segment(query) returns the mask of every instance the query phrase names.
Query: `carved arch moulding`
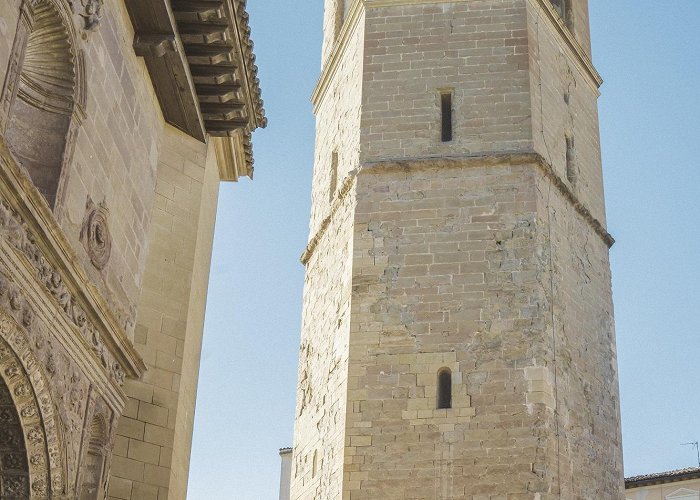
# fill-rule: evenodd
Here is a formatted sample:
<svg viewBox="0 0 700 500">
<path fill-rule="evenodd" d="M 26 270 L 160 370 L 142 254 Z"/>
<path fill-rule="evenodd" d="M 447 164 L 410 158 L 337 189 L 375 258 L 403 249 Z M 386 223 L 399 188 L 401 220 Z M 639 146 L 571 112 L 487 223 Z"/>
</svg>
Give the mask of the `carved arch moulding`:
<svg viewBox="0 0 700 500">
<path fill-rule="evenodd" d="M 24 488 L 25 493 L 17 497 L 0 494 L 0 498 L 11 500 L 37 499 L 76 499 L 85 486 L 96 485 L 102 493 L 106 491 L 109 466 L 118 418 L 124 403 L 105 400 L 107 389 L 89 373 L 91 369 L 79 366 L 89 360 L 73 360 L 64 345 L 50 332 L 61 325 L 47 325 L 47 320 L 37 310 L 41 308 L 24 289 L 15 283 L 1 269 L 0 274 L 0 378 L 8 386 L 13 397 L 12 402 L 21 422 L 21 437 L 28 450 L 24 453 L 29 457 L 25 484 L 17 478 L 16 469 L 7 474 L 14 482 L 9 484 L 17 489 Z M 92 423 L 96 417 L 102 424 L 99 435 L 95 434 Z M 6 440 L 0 431 L 0 463 L 4 463 L 2 446 Z M 87 474 L 95 465 L 99 466 L 99 475 Z M 94 454 L 95 442 L 99 443 L 98 454 Z M 3 405 L 0 400 L 0 423 Z M 0 483 L 3 471 L 0 466 Z"/>
<path fill-rule="evenodd" d="M 64 465 L 65 448 L 61 436 L 61 426 L 52 395 L 48 379 L 32 350 L 28 340 L 13 318 L 2 308 L 0 312 L 0 376 L 12 401 L 4 401 L 15 406 L 18 417 L 22 435 L 16 438 L 21 438 L 26 448 L 26 484 L 15 483 L 17 490 L 9 492 L 20 498 L 42 499 L 47 498 L 61 498 L 64 492 Z"/>
</svg>

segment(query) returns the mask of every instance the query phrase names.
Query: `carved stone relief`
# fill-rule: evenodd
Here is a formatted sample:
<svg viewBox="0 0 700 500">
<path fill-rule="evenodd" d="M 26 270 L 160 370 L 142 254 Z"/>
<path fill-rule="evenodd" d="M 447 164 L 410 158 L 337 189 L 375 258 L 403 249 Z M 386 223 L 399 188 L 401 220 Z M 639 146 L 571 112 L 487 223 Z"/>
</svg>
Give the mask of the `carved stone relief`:
<svg viewBox="0 0 700 500">
<path fill-rule="evenodd" d="M 112 379 L 120 385 L 124 385 L 125 373 L 121 366 L 109 352 L 101 338 L 100 334 L 66 285 L 60 272 L 48 263 L 41 250 L 36 243 L 36 239 L 16 212 L 14 212 L 4 200 L 0 200 L 0 237 L 6 241 L 17 251 L 25 257 L 33 268 L 37 279 L 44 286 L 66 317 L 79 331 L 88 342 L 103 368 L 107 370 Z M 27 312 L 22 321 L 25 326 L 31 325 L 31 313 Z M 2 281 L 8 279 L 0 276 L 0 289 L 10 286 Z"/>
<path fill-rule="evenodd" d="M 0 373 L 7 387 L 11 403 L 17 411 L 18 424 L 26 449 L 25 456 L 29 458 L 27 466 L 27 489 L 31 491 L 31 495 L 41 497 L 49 495 L 51 491 L 60 492 L 63 488 L 63 450 L 58 423 L 48 381 L 30 347 L 29 341 L 21 331 L 12 317 L 4 311 L 0 311 Z"/>
<path fill-rule="evenodd" d="M 115 435 L 117 415 L 92 386 L 90 382 L 35 313 L 30 302 L 7 276 L 0 273 L 0 375 L 7 381 L 24 431 L 30 460 L 30 486 L 34 495 L 42 496 L 52 490 L 51 498 L 77 498 L 82 482 L 80 471 L 91 468 L 90 459 L 98 469 L 88 481 L 100 486 L 97 491 L 106 492 L 107 472 Z M 91 442 L 94 446 L 95 438 L 100 440 L 99 457 L 89 457 Z M 100 436 L 95 437 L 92 423 L 97 417 L 102 424 Z M 0 398 L 0 421 L 4 414 Z M 0 460 L 2 460 L 2 447 L 0 443 Z"/>
<path fill-rule="evenodd" d="M 83 437 L 83 446 L 78 484 L 81 499 L 90 500 L 103 498 L 108 488 L 108 465 L 111 460 L 112 445 L 114 441 L 116 428 L 114 414 L 104 401 L 95 391 L 91 391 L 85 421 Z"/>
<path fill-rule="evenodd" d="M 0 375 L 0 498 L 7 499 L 20 499 L 29 497 L 29 471 L 26 456 L 24 437 L 18 414 L 9 389 Z M 6 375 L 12 378 L 16 376 L 16 365 L 6 368 Z"/>
<path fill-rule="evenodd" d="M 104 0 L 72 0 L 70 3 L 74 9 L 83 20 L 83 28 L 87 31 L 93 31 L 97 29 L 102 18 L 102 11 L 104 4 Z"/>
<path fill-rule="evenodd" d="M 102 204 L 96 206 L 88 196 L 86 207 L 86 213 L 83 222 L 80 235 L 80 240 L 88 253 L 92 263 L 97 269 L 101 270 L 105 268 L 110 258 L 112 241 L 107 221 L 108 213 L 106 207 Z"/>
</svg>

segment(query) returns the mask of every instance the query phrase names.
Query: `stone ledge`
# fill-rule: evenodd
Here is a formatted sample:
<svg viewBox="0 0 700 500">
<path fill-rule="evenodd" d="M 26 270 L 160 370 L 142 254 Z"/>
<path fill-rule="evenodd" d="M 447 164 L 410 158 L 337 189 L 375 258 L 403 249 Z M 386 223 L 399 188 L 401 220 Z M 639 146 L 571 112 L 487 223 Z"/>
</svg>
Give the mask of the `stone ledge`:
<svg viewBox="0 0 700 500">
<path fill-rule="evenodd" d="M 536 165 L 552 183 L 569 201 L 582 218 L 583 218 L 610 249 L 616 242 L 601 222 L 592 215 L 590 211 L 554 170 L 544 157 L 534 151 L 524 151 L 506 153 L 487 153 L 480 155 L 468 155 L 460 156 L 378 160 L 364 163 L 360 168 L 352 170 L 345 179 L 332 205 L 330 213 L 322 222 L 319 228 L 308 244 L 300 258 L 301 263 L 306 265 L 309 261 L 327 230 L 333 217 L 343 203 L 344 199 L 350 191 L 357 177 L 363 174 L 378 174 L 399 171 L 443 169 L 455 169 L 512 165 L 523 166 Z"/>
</svg>

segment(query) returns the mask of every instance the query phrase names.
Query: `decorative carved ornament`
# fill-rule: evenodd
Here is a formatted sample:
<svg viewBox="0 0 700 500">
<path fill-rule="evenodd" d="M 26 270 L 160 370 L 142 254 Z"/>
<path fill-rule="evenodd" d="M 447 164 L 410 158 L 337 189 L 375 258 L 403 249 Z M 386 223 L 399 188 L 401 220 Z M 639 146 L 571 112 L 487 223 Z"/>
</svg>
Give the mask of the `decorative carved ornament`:
<svg viewBox="0 0 700 500">
<path fill-rule="evenodd" d="M 112 242 L 107 220 L 108 214 L 106 207 L 102 204 L 96 205 L 88 198 L 86 209 L 86 214 L 81 228 L 80 239 L 89 255 L 92 263 L 97 269 L 101 270 L 105 268 L 110 258 Z"/>
<path fill-rule="evenodd" d="M 24 438 L 17 410 L 14 405 L 10 391 L 0 373 L 0 498 L 27 498 L 29 494 L 29 476 Z M 14 377 L 18 368 L 14 365 L 5 369 L 6 377 Z"/>
<path fill-rule="evenodd" d="M 72 52 L 70 34 L 56 8 L 49 2 L 45 0 L 33 6 L 33 20 L 32 29 L 26 35 L 26 47 L 22 62 L 19 90 L 19 96 L 25 101 L 40 109 L 70 116 L 73 110 L 76 80 L 75 58 Z"/>
<path fill-rule="evenodd" d="M 101 338 L 100 334 L 65 284 L 61 273 L 48 263 L 41 250 L 36 243 L 35 239 L 19 216 L 3 199 L 0 203 L 0 236 L 25 257 L 35 270 L 38 281 L 42 283 L 66 317 L 80 332 L 90 346 L 93 352 L 112 379 L 120 385 L 124 385 L 125 371 L 109 352 Z M 31 326 L 33 315 L 32 309 L 27 309 L 23 312 L 23 324 L 27 327 Z M 0 293 L 4 287 L 9 287 L 6 277 L 0 277 Z M 15 311 L 18 304 L 17 299 L 10 295 L 10 305 Z M 14 291 L 15 296 L 20 292 Z"/>
<path fill-rule="evenodd" d="M 17 413 L 26 451 L 29 488 L 31 489 L 31 498 L 44 498 L 51 497 L 51 493 L 60 493 L 64 488 L 63 467 L 63 449 L 55 407 L 50 391 L 48 380 L 26 336 L 13 317 L 9 316 L 4 309 L 0 313 L 0 375 L 4 379 L 12 405 L 17 409 Z M 14 292 L 7 287 L 4 291 L 5 300 L 15 299 L 14 304 L 25 304 Z"/>
<path fill-rule="evenodd" d="M 87 31 L 93 31 L 97 29 L 102 18 L 102 11 L 104 4 L 104 0 L 69 0 L 71 5 L 74 10 L 83 20 L 83 28 Z"/>
</svg>

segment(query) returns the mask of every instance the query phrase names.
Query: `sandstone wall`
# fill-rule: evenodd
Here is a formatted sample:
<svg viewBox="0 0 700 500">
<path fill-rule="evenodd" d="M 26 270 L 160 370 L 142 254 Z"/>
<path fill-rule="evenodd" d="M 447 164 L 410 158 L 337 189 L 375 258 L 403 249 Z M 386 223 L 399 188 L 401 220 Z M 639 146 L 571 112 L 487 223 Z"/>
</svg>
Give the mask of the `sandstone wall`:
<svg viewBox="0 0 700 500">
<path fill-rule="evenodd" d="M 530 71 L 532 99 L 532 116 L 533 138 L 535 148 L 554 168 L 561 179 L 569 185 L 596 219 L 605 225 L 605 211 L 597 101 L 599 93 L 595 81 L 569 47 L 565 44 L 553 21 L 545 15 L 537 1 L 528 0 L 528 36 L 530 47 Z M 574 140 L 571 171 L 567 174 L 567 135 Z"/>
<path fill-rule="evenodd" d="M 165 123 L 144 62 L 134 54 L 134 31 L 123 0 L 105 0 L 98 18 L 91 18 L 84 10 L 87 2 L 56 0 L 37 1 L 35 19 L 48 20 L 49 36 L 41 32 L 38 60 L 51 60 L 42 77 L 52 78 L 55 67 L 60 67 L 58 91 L 49 86 L 46 95 L 68 105 L 57 115 L 62 124 L 72 118 L 67 147 L 71 152 L 63 166 L 53 216 L 31 183 L 32 177 L 23 186 L 42 209 L 43 222 L 56 220 L 60 226 L 57 252 L 71 264 L 70 270 L 79 278 L 79 299 L 95 299 L 109 326 L 117 329 L 106 310 L 112 311 L 130 339 L 119 338 L 119 346 L 132 358 L 124 393 L 129 397 L 115 437 L 109 499 L 185 499 L 204 316 L 219 180 L 217 158 L 212 144 L 204 144 Z M 103 454 L 109 467 L 112 431 L 124 402 L 119 383 L 123 382 L 125 366 L 117 365 L 97 330 L 91 329 L 92 311 L 77 306 L 58 275 L 45 277 L 48 268 L 43 260 L 41 275 L 50 294 L 46 305 L 67 316 L 80 331 L 68 342 L 79 343 L 88 354 L 80 361 L 93 363 L 114 385 L 111 404 L 114 415 L 105 431 L 111 434 Z M 26 22 L 19 31 L 20 8 L 30 0 L 8 0 L 0 6 L 0 79 L 14 82 L 22 59 L 13 48 L 16 34 L 31 36 Z M 103 232 L 94 237 L 112 244 L 104 266 L 97 265 L 84 237 L 89 206 L 103 208 L 110 236 Z M 62 145 L 63 134 L 42 142 L 33 128 L 24 126 L 13 134 L 37 152 L 48 142 Z M 71 454 L 90 436 L 82 433 L 83 441 L 72 439 L 82 430 L 76 427 L 70 434 Z M 149 369 L 141 379 L 135 380 L 143 368 L 129 340 L 133 343 Z M 89 419 L 97 396 L 84 406 L 77 407 Z M 76 376 L 66 363 L 56 380 Z M 34 101 L 37 114 L 57 111 Z M 3 95 L 1 110 L 11 101 L 12 91 Z M 82 386 L 77 381 L 74 399 L 82 399 Z M 6 111 L 0 111 L 0 123 L 6 123 Z M 73 425 L 73 420 L 66 418 L 60 424 Z M 100 22 L 94 26 L 85 25 L 89 20 Z M 70 116 L 73 101 L 79 103 Z M 69 87 L 74 76 L 75 92 Z"/>
<path fill-rule="evenodd" d="M 325 20 L 326 40 L 321 81 L 314 96 L 318 114 L 310 245 L 303 259 L 307 264 L 298 408 L 292 498 L 396 499 L 423 498 L 516 499 L 623 498 L 617 373 L 608 249 L 613 239 L 606 233 L 597 110 L 598 78 L 591 63 L 586 0 L 573 2 L 573 37 L 546 0 L 403 2 L 397 0 L 364 3 L 362 52 L 353 42 L 329 49 L 329 10 Z M 348 201 L 330 210 L 323 204 L 332 170 L 329 159 L 334 151 L 359 151 L 358 170 L 350 170 Z M 342 495 L 323 482 L 338 470 L 337 455 L 319 452 L 323 434 L 335 436 L 342 425 L 346 437 Z M 453 140 L 441 141 L 441 92 L 453 92 Z M 344 114 L 357 88 L 361 93 L 359 141 L 348 130 L 354 122 L 333 119 Z M 452 408 L 437 409 L 438 371 L 451 369 Z M 346 297 L 347 228 L 352 223 L 351 298 Z M 332 330 L 333 311 L 342 311 L 350 304 L 349 330 Z M 336 354 L 349 378 L 344 383 L 330 354 L 346 344 L 347 353 Z M 349 73 L 353 58 L 362 56 L 362 66 Z M 335 418 L 331 431 L 326 416 Z M 337 417 L 344 404 L 345 418 Z"/>
<path fill-rule="evenodd" d="M 346 401 L 348 377 L 348 344 L 353 247 L 352 224 L 355 203 L 352 177 L 348 175 L 359 166 L 359 142 L 360 128 L 363 25 L 361 21 L 347 27 L 348 49 L 337 62 L 325 89 L 316 102 L 317 130 L 309 245 L 305 262 L 307 269 L 304 290 L 304 310 L 302 324 L 299 378 L 291 491 L 291 499 L 326 498 L 341 498 L 343 477 Z M 332 197 L 330 188 L 334 152 L 337 158 L 337 185 Z"/>
<path fill-rule="evenodd" d="M 336 152 L 338 162 L 336 190 L 340 189 L 344 180 L 350 172 L 359 166 L 361 146 L 360 139 L 360 120 L 365 106 L 362 102 L 362 67 L 364 27 L 363 16 L 353 24 L 346 25 L 348 41 L 344 51 L 340 55 L 332 69 L 325 73 L 320 84 L 324 90 L 317 96 L 315 104 L 316 124 L 316 144 L 313 174 L 310 229 L 310 239 L 316 235 L 330 212 L 332 203 L 330 193 L 333 153 Z"/>
<path fill-rule="evenodd" d="M 367 12 L 365 49 L 362 130 L 363 161 L 394 158 L 477 154 L 485 152 L 526 149 L 531 147 L 527 25 L 524 0 L 490 0 L 475 2 L 449 2 L 369 8 Z M 440 89 L 452 89 L 454 93 L 454 138 L 451 142 L 441 143 Z"/>
<path fill-rule="evenodd" d="M 78 133 L 73 160 L 64 173 L 66 177 L 65 198 L 58 212 L 61 225 L 87 268 L 124 322 L 129 335 L 133 335 L 136 307 L 146 262 L 151 208 L 153 203 L 156 175 L 163 130 L 163 119 L 142 59 L 137 58 L 133 50 L 133 30 L 123 1 L 112 0 L 105 3 L 104 16 L 97 31 L 90 34 L 84 44 L 87 99 L 86 118 Z M 79 238 L 88 196 L 95 204 L 104 203 L 109 211 L 109 225 L 113 243 L 110 262 L 103 272 L 96 272 Z"/>
<path fill-rule="evenodd" d="M 135 345 L 149 369 L 140 381 L 126 381 L 125 390 L 130 399 L 119 425 L 113 465 L 110 498 L 141 500 L 185 497 L 187 477 L 186 466 L 189 456 L 191 424 L 193 416 L 204 307 L 208 282 L 208 271 L 215 215 L 213 209 L 218 193 L 218 173 L 213 150 L 171 127 L 166 127 L 158 170 L 147 261 L 138 311 Z"/>
<path fill-rule="evenodd" d="M 55 213 L 73 248 L 93 281 L 107 299 L 128 333 L 132 336 L 135 322 L 135 310 L 147 255 L 146 246 L 163 122 L 160 110 L 143 63 L 133 52 L 133 31 L 123 1 L 109 0 L 105 3 L 99 29 L 87 33 L 82 30 L 82 18 L 76 14 L 71 17 L 76 34 L 74 50 L 83 54 L 86 104 L 82 123 L 77 130 L 72 161 L 63 167 L 63 194 Z M 112 239 L 111 255 L 107 266 L 101 271 L 95 268 L 80 239 L 88 198 L 96 205 L 104 204 L 109 213 L 108 221 Z M 0 79 L 5 82 L 22 1 L 12 0 L 0 6 Z"/>
<path fill-rule="evenodd" d="M 7 0 L 0 9 L 0 66 L 3 72 L 3 78 L 9 62 L 15 35 L 19 18 L 20 6 L 23 0 Z"/>
<path fill-rule="evenodd" d="M 551 383 L 545 369 L 552 359 L 541 259 L 537 250 L 538 226 L 534 166 L 512 164 L 489 166 L 459 162 L 429 162 L 374 167 L 359 176 L 354 259 L 349 401 L 359 402 L 349 407 L 347 431 L 347 467 L 352 471 L 345 481 L 346 498 L 484 498 L 496 494 L 513 498 L 531 498 L 527 492 L 548 495 L 555 453 L 554 416 L 541 394 L 542 386 Z M 437 373 L 444 366 L 452 370 L 453 408 L 436 410 Z"/>
<path fill-rule="evenodd" d="M 584 218 L 549 180 L 540 176 L 537 186 L 538 219 L 543 222 L 537 244 L 543 254 L 548 256 L 546 265 L 541 271 L 542 281 L 552 281 L 548 291 L 548 328 L 554 333 L 551 342 L 554 358 L 548 373 L 556 382 L 553 395 L 558 417 L 557 425 L 559 458 L 557 465 L 562 498 L 622 498 L 624 488 L 617 360 L 609 258 L 607 245 Z"/>
</svg>

